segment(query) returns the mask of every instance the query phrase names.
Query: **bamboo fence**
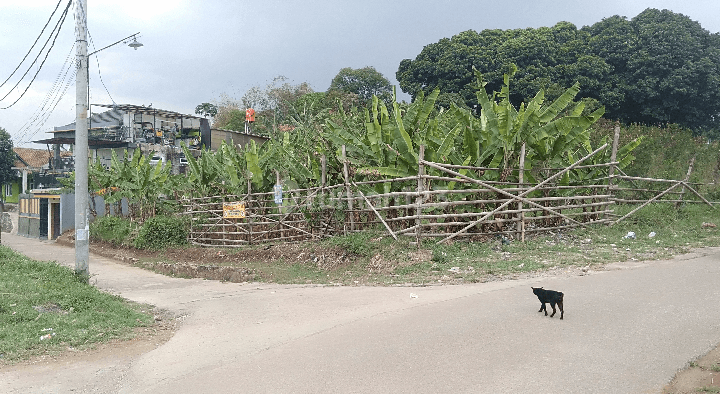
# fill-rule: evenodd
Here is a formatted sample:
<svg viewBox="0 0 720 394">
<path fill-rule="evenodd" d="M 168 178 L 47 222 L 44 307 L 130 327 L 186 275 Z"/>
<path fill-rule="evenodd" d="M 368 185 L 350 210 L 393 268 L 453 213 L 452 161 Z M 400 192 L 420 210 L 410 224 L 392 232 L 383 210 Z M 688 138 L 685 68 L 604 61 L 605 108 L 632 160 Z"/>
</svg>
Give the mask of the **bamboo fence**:
<svg viewBox="0 0 720 394">
<path fill-rule="evenodd" d="M 533 185 L 524 182 L 524 149 L 521 150 L 520 169 L 515 169 L 518 182 L 492 182 L 474 178 L 464 174 L 481 174 L 485 171 L 501 171 L 495 168 L 450 165 L 424 161 L 424 147 L 420 147 L 417 175 L 391 179 L 361 180 L 351 179 L 344 145 L 342 150 L 344 183 L 326 186 L 326 162 L 323 157 L 321 184 L 314 188 L 282 191 L 281 196 L 274 192 L 253 193 L 248 180 L 248 194 L 198 197 L 190 196 L 181 200 L 185 214 L 191 218 L 190 242 L 196 245 L 234 247 L 270 242 L 292 242 L 329 237 L 372 229 L 385 231 L 393 237 L 435 238 L 444 243 L 456 237 L 476 239 L 498 236 L 524 240 L 526 233 L 565 229 L 602 223 L 611 225 L 624 219 L 648 204 L 657 202 L 674 203 L 700 202 L 714 206 L 697 191 L 703 185 L 688 182 L 693 166 L 693 159 L 684 180 L 655 179 L 629 176 L 618 169 L 616 160 L 620 128 L 616 128 L 610 163 L 585 165 L 585 161 L 606 148 L 606 144 L 566 168 L 541 168 L 548 176 L 540 183 Z M 557 182 L 566 172 L 585 168 L 607 168 L 606 175 L 581 185 L 561 185 Z M 614 214 L 613 205 L 619 203 L 643 203 L 623 218 Z M 228 206 L 236 206 L 243 203 L 242 215 L 228 213 Z M 277 184 L 282 184 L 278 173 Z M 432 175 L 426 173 L 433 168 Z"/>
</svg>

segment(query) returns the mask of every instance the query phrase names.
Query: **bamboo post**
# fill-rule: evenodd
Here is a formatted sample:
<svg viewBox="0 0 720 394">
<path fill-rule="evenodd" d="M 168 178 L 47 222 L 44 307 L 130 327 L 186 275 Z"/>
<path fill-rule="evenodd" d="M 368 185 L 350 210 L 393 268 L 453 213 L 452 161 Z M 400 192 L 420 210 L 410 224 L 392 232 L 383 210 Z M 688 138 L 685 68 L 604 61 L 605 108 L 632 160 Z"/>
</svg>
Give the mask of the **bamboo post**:
<svg viewBox="0 0 720 394">
<path fill-rule="evenodd" d="M 615 164 L 617 156 L 620 132 L 620 127 L 617 123 L 614 129 L 614 135 L 612 148 L 610 161 L 611 163 L 609 168 L 608 181 L 608 194 L 612 194 L 613 182 L 613 178 L 615 170 L 616 165 Z"/>
<path fill-rule="evenodd" d="M 280 175 L 278 170 L 275 170 L 276 176 L 276 185 L 280 185 Z M 285 227 L 281 226 L 280 231 L 280 236 L 281 238 L 285 238 L 285 233 L 284 228 Z M 282 214 L 283 212 L 283 205 L 282 203 L 277 207 L 278 209 L 278 214 Z M 282 224 L 284 219 L 281 219 L 280 222 Z"/>
<path fill-rule="evenodd" d="M 323 190 L 322 191 L 323 197 L 324 195 L 324 190 L 326 186 L 327 180 L 327 159 L 325 155 L 322 155 L 321 160 L 321 186 Z"/>
<path fill-rule="evenodd" d="M 424 145 L 420 145 L 419 156 L 418 178 L 417 181 L 417 192 L 418 194 L 415 202 L 417 206 L 416 209 L 416 216 L 415 223 L 416 229 L 415 233 L 416 237 L 417 247 L 420 248 L 420 239 L 422 230 L 421 227 L 422 226 L 420 216 L 422 213 L 422 205 L 424 200 L 423 196 L 424 188 L 424 181 L 425 169 L 423 164 L 425 147 Z"/>
<path fill-rule="evenodd" d="M 519 220 L 517 224 L 517 231 L 520 237 L 521 242 L 525 242 L 525 215 L 522 210 L 523 204 L 520 200 L 518 203 L 519 216 Z M 526 145 L 524 142 L 521 147 L 519 167 L 519 171 L 518 180 L 522 188 L 522 184 L 524 181 L 524 169 L 525 163 Z"/>
<path fill-rule="evenodd" d="M 614 130 L 613 144 L 611 152 L 610 165 L 608 172 L 608 190 L 607 194 L 611 195 L 611 198 L 616 197 L 613 192 L 613 179 L 616 166 L 615 162 L 616 162 L 618 147 L 619 144 L 620 128 L 619 124 L 616 124 Z M 607 214 L 604 214 L 602 219 L 606 218 Z"/>
<path fill-rule="evenodd" d="M 353 208 L 352 193 L 349 181 L 349 176 L 348 163 L 346 155 L 346 146 L 342 144 L 342 150 L 343 172 L 346 190 L 347 202 L 348 209 L 347 210 L 349 215 L 350 225 L 351 232 L 355 230 L 354 217 Z"/>
<path fill-rule="evenodd" d="M 686 176 L 683 181 L 684 182 L 680 193 L 679 200 L 681 200 L 675 203 L 675 208 L 678 208 L 682 201 L 686 189 L 685 184 L 689 180 L 694 164 L 696 157 L 696 153 L 692 158 L 689 164 L 689 167 Z"/>
<path fill-rule="evenodd" d="M 247 180 L 247 185 L 246 210 L 246 217 L 248 221 L 248 245 L 252 245 L 252 237 L 253 223 L 253 219 L 251 215 L 249 215 L 249 211 L 251 202 L 252 190 L 252 185 L 251 180 L 249 177 Z"/>
<path fill-rule="evenodd" d="M 225 246 L 227 242 L 226 241 L 227 228 L 226 224 L 229 219 L 224 218 L 224 213 L 223 214 L 222 225 L 221 230 L 222 228 L 222 245 Z M 222 207 L 223 213 L 225 208 L 225 206 L 224 208 L 226 201 L 226 196 L 227 195 L 223 194 L 222 199 Z"/>
</svg>

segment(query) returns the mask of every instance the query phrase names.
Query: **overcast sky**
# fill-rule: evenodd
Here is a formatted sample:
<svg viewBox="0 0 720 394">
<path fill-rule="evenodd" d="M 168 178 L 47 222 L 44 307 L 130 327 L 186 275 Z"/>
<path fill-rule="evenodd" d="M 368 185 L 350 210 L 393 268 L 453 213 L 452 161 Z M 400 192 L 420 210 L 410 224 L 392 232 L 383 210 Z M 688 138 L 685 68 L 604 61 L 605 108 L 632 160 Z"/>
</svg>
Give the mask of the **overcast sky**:
<svg viewBox="0 0 720 394">
<path fill-rule="evenodd" d="M 580 28 L 616 14 L 632 18 L 647 8 L 668 9 L 688 16 L 713 33 L 720 31 L 720 0 L 522 0 L 511 2 L 483 0 L 311 0 L 307 1 L 279 0 L 179 0 L 167 1 L 145 0 L 87 0 L 91 52 L 137 32 L 141 33 L 138 41 L 145 45 L 136 51 L 122 44 L 103 50 L 90 60 L 91 103 L 152 105 L 157 108 L 189 114 L 202 102 L 217 102 L 223 94 L 238 99 L 252 86 L 267 86 L 276 76 L 283 75 L 293 84 L 308 82 L 315 91 L 325 91 L 340 68 L 373 66 L 396 85 L 395 73 L 402 59 L 415 58 L 424 46 L 466 30 L 505 29 L 550 26 L 566 20 Z M 21 100 L 10 109 L 0 110 L 0 125 L 12 135 L 15 146 L 46 148 L 28 141 L 46 138 L 52 127 L 74 122 L 75 114 L 75 87 L 73 79 L 65 92 L 65 86 L 52 90 L 57 81 L 63 81 L 63 65 L 67 58 L 74 59 L 75 23 L 73 5 L 55 45 L 35 81 Z M 34 42 L 59 0 L 0 1 L 0 84 L 13 72 Z M 36 64 L 24 80 L 0 103 L 0 107 L 6 107 L 16 100 L 38 68 Z M 39 46 L 43 43 L 69 0 L 63 0 Z M 17 74 L 0 88 L 0 98 L 6 95 L 19 79 Z"/>
</svg>

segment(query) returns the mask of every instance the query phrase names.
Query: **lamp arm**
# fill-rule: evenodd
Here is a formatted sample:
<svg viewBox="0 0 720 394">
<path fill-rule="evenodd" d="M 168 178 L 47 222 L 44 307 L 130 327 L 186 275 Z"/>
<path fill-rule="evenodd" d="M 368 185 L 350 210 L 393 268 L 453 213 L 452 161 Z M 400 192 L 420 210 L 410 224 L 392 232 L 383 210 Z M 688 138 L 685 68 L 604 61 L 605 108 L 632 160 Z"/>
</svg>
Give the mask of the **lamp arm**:
<svg viewBox="0 0 720 394">
<path fill-rule="evenodd" d="M 136 36 L 140 34 L 140 32 L 134 34 L 120 40 L 114 43 L 104 47 L 100 49 L 88 54 L 87 56 L 89 57 L 103 50 L 118 44 Z"/>
</svg>

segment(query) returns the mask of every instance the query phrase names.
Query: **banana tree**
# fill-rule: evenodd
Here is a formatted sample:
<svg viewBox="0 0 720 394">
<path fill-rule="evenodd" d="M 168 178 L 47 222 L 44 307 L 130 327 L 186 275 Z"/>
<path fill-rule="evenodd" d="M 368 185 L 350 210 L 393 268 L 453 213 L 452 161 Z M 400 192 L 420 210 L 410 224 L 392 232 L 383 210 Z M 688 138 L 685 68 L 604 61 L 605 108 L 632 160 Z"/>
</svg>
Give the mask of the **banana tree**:
<svg viewBox="0 0 720 394">
<path fill-rule="evenodd" d="M 523 103 L 518 110 L 510 103 L 510 82 L 515 70 L 504 76 L 504 84 L 500 92 L 494 92 L 490 97 L 486 92 L 481 73 L 475 70 L 478 102 L 481 108 L 479 127 L 465 133 L 464 151 L 477 166 L 500 168 L 500 172 L 490 171 L 485 174 L 486 179 L 505 181 L 513 175 L 508 170 L 515 165 L 522 145 L 527 144 L 526 169 L 531 169 L 534 163 L 542 163 L 556 165 L 567 163 L 573 154 L 581 147 L 588 152 L 592 151 L 589 139 L 589 127 L 599 119 L 605 111 L 603 107 L 586 116 L 581 116 L 584 108 L 583 103 L 575 104 L 574 99 L 579 92 L 579 84 L 575 84 L 554 101 L 546 105 L 544 101 L 544 91 L 540 90 L 527 104 Z M 561 113 L 571 106 L 570 114 L 562 117 Z"/>
<path fill-rule="evenodd" d="M 384 103 L 374 96 L 370 110 L 365 110 L 364 133 L 358 133 L 342 124 L 329 121 L 327 137 L 337 146 L 345 145 L 349 162 L 358 168 L 359 173 L 370 173 L 392 177 L 405 177 L 417 174 L 419 162 L 419 147 L 425 144 L 425 159 L 430 160 L 440 160 L 449 156 L 454 148 L 454 140 L 463 127 L 456 121 L 453 127 L 448 127 L 447 122 L 442 122 L 443 113 L 436 113 L 435 104 L 440 90 L 436 90 L 426 97 L 421 92 L 416 98 L 414 102 L 407 107 L 403 107 L 395 101 L 391 115 Z"/>
</svg>

